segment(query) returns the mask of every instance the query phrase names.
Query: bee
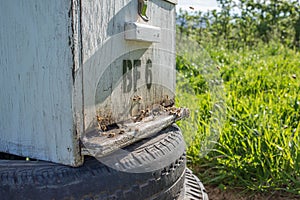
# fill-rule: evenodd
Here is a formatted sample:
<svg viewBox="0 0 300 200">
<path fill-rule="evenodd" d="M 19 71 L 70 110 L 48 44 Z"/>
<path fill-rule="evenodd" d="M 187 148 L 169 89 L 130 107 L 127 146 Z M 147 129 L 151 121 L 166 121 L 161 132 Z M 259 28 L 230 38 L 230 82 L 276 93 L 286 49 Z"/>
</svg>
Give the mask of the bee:
<svg viewBox="0 0 300 200">
<path fill-rule="evenodd" d="M 106 131 L 107 129 L 106 125 L 100 125 L 101 129 L 101 130 Z"/>
<path fill-rule="evenodd" d="M 171 115 L 176 115 L 177 114 L 176 111 L 170 110 L 169 113 Z"/>
<path fill-rule="evenodd" d="M 131 99 L 135 102 L 138 102 L 142 100 L 142 97 L 138 95 L 136 95 Z"/>
<path fill-rule="evenodd" d="M 166 107 L 170 107 L 174 105 L 174 99 L 170 98 L 169 95 L 165 95 L 165 98 L 162 100 L 161 105 L 161 106 Z"/>
<path fill-rule="evenodd" d="M 173 106 L 172 107 L 168 107 L 167 106 L 166 111 L 174 111 L 172 112 L 176 111 L 177 108 Z"/>
<path fill-rule="evenodd" d="M 177 117 L 181 117 L 181 109 L 177 109 L 176 111 L 176 115 Z"/>
<path fill-rule="evenodd" d="M 96 117 L 98 122 L 100 122 L 104 120 L 105 119 L 100 116 L 98 114 Z"/>
<path fill-rule="evenodd" d="M 180 117 L 181 115 L 181 109 L 179 108 L 171 107 L 168 109 L 166 110 L 168 111 L 170 115 L 176 115 L 176 117 Z"/>
<path fill-rule="evenodd" d="M 145 117 L 146 117 L 150 116 L 151 112 L 149 108 L 148 107 L 145 111 Z"/>
<path fill-rule="evenodd" d="M 108 134 L 108 138 L 112 138 L 115 137 L 115 133 L 113 132 L 112 132 Z"/>
<path fill-rule="evenodd" d="M 135 122 L 141 121 L 145 116 L 146 111 L 145 110 L 141 110 L 140 113 L 140 115 L 136 117 Z"/>
</svg>

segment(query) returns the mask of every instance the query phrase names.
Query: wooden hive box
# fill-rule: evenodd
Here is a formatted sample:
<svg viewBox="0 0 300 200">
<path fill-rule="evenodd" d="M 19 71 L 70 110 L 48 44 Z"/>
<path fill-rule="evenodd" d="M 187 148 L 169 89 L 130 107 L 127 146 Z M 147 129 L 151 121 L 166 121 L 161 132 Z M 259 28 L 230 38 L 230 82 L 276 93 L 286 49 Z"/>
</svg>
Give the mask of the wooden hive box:
<svg viewBox="0 0 300 200">
<path fill-rule="evenodd" d="M 149 108 L 166 100 L 174 98 L 175 80 L 175 10 L 176 0 L 148 0 L 146 12 L 139 15 L 139 0 L 124 0 L 120 1 L 102 0 L 85 0 L 19 1 L 3 1 L 0 10 L 0 84 L 0 152 L 4 152 L 74 166 L 80 166 L 83 162 L 83 155 L 89 155 L 88 151 L 83 152 L 82 139 L 85 134 L 97 126 L 97 118 L 106 119 L 112 124 L 128 119 L 138 114 L 141 110 Z M 139 96 L 143 97 L 139 103 L 132 102 L 134 98 Z"/>
</svg>

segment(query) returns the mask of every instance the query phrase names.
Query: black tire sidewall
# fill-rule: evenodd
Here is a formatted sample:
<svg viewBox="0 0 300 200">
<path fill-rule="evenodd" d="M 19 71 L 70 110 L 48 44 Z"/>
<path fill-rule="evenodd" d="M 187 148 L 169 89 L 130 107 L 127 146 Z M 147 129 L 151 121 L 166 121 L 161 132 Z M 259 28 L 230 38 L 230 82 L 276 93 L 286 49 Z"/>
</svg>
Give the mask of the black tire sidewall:
<svg viewBox="0 0 300 200">
<path fill-rule="evenodd" d="M 101 199 L 152 199 L 163 195 L 165 199 L 173 199 L 179 192 L 179 186 L 174 187 L 174 183 L 177 182 L 185 171 L 185 143 L 179 128 L 175 124 L 162 131 L 150 138 L 145 139 L 130 146 L 124 149 L 128 152 L 126 157 L 119 158 L 117 152 L 111 157 L 110 164 L 118 164 L 119 170 L 102 164 L 97 159 L 89 157 L 85 161 L 84 165 L 77 168 L 41 161 L 0 160 L 0 191 L 1 199 Z M 165 196 L 166 191 L 173 192 Z M 134 173 L 141 170 L 145 170 L 141 173 Z M 169 190 L 170 187 L 178 189 Z"/>
</svg>

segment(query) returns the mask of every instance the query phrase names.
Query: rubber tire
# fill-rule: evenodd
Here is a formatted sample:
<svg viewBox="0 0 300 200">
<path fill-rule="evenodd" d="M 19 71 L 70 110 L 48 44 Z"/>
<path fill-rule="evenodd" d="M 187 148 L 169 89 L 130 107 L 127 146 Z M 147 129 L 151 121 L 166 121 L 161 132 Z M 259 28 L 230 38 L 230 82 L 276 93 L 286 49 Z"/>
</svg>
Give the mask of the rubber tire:
<svg viewBox="0 0 300 200">
<path fill-rule="evenodd" d="M 209 200 L 207 192 L 200 180 L 199 181 L 198 177 L 193 174 L 191 170 L 187 168 L 185 174 L 185 178 L 184 187 L 183 187 L 179 197 L 178 196 L 178 200 Z"/>
<path fill-rule="evenodd" d="M 128 155 L 121 160 L 114 160 L 120 166 L 129 171 L 133 169 L 140 169 L 144 167 L 154 167 L 156 170 L 143 173 L 134 173 L 124 172 L 105 166 L 95 159 L 90 157 L 87 158 L 83 166 L 77 168 L 41 161 L 4 160 L 0 160 L 0 193 L 1 199 L 6 200 L 16 199 L 20 200 L 35 199 L 94 199 L 122 199 L 126 200 L 151 199 L 176 199 L 179 195 L 184 181 L 185 165 L 186 159 L 184 151 L 185 145 L 182 134 L 177 126 L 173 125 L 150 138 L 145 139 L 126 148 Z"/>
</svg>

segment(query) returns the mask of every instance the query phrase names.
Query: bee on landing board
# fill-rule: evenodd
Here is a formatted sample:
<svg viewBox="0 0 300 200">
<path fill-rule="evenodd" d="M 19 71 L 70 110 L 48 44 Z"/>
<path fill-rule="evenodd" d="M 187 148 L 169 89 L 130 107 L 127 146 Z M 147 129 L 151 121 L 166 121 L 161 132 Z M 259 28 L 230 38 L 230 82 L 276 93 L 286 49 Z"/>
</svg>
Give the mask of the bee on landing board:
<svg viewBox="0 0 300 200">
<path fill-rule="evenodd" d="M 141 110 L 140 113 L 140 115 L 136 117 L 134 121 L 136 122 L 140 121 L 145 117 L 146 111 L 145 110 Z"/>
<path fill-rule="evenodd" d="M 113 132 L 112 132 L 108 134 L 108 138 L 112 138 L 115 137 L 115 133 Z"/>
</svg>

